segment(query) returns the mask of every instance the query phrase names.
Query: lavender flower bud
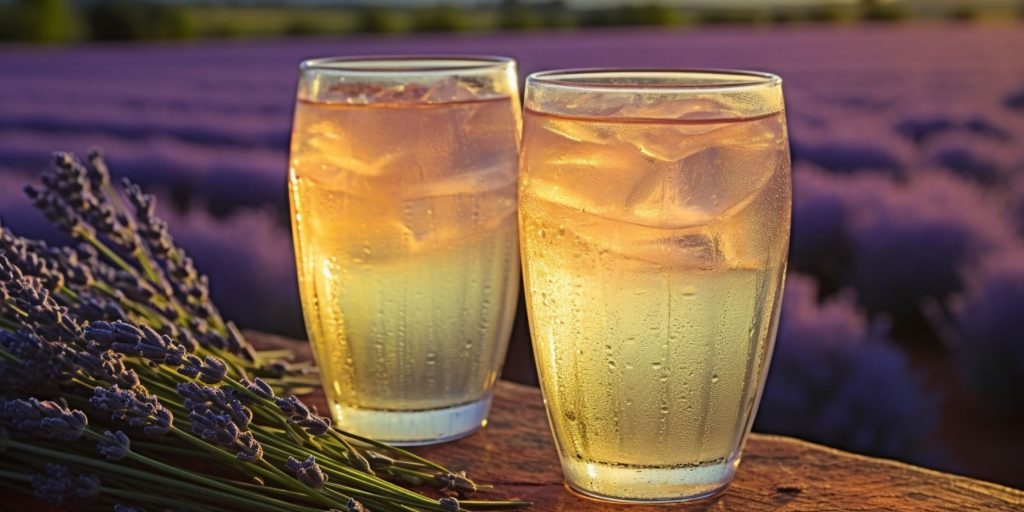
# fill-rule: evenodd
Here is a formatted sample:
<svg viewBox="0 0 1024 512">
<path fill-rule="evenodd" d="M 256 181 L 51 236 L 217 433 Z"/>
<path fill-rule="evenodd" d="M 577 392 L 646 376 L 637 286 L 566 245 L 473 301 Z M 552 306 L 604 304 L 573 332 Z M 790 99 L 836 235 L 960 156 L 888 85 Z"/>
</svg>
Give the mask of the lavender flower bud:
<svg viewBox="0 0 1024 512">
<path fill-rule="evenodd" d="M 304 484 L 315 489 L 322 489 L 327 479 L 327 477 L 316 463 L 315 457 L 311 455 L 305 461 L 300 462 L 292 457 L 288 458 L 287 463 L 288 467 L 294 472 L 297 479 Z"/>
<path fill-rule="evenodd" d="M 127 390 L 120 389 L 116 384 L 108 388 L 96 387 L 90 403 L 102 411 L 110 413 L 111 420 L 124 422 L 129 426 L 142 428 L 147 435 L 161 435 L 169 432 L 173 422 L 173 415 L 154 396 Z"/>
<path fill-rule="evenodd" d="M 455 474 L 449 473 L 438 474 L 434 476 L 434 483 L 436 487 L 444 492 L 451 492 L 458 493 L 459 497 L 469 495 L 477 491 L 476 485 L 465 476 L 465 472 L 460 472 Z"/>
<path fill-rule="evenodd" d="M 79 504 L 84 500 L 88 500 L 98 495 L 100 486 L 100 479 L 94 475 L 88 474 L 74 475 L 66 466 L 50 463 L 46 463 L 42 473 L 34 475 L 31 481 L 34 495 L 39 498 L 57 505 L 63 505 L 73 503 Z"/>
<path fill-rule="evenodd" d="M 133 326 L 120 320 L 112 323 L 104 322 L 93 322 L 85 329 L 85 336 L 87 340 L 103 345 L 109 346 L 111 350 L 128 355 L 141 357 L 158 364 L 166 364 L 172 366 L 179 366 L 184 363 L 188 354 L 185 348 L 165 335 L 161 335 L 147 325 Z"/>
<path fill-rule="evenodd" d="M 450 497 L 444 497 L 439 500 L 440 509 L 446 512 L 460 512 L 460 505 L 457 499 Z"/>
<path fill-rule="evenodd" d="M 313 412 L 294 395 L 292 395 L 287 398 L 276 398 L 275 403 L 282 412 L 288 416 L 288 423 L 302 427 L 311 435 L 316 436 L 320 436 L 325 434 L 330 430 L 331 422 L 329 418 L 322 417 Z"/>
<path fill-rule="evenodd" d="M 113 322 L 98 321 L 92 323 L 87 326 L 84 333 L 87 340 L 97 343 L 103 346 L 108 346 L 114 343 L 119 343 L 133 345 L 139 343 L 142 339 L 143 334 L 141 330 L 127 323 L 121 321 Z"/>
<path fill-rule="evenodd" d="M 75 360 L 80 368 L 87 374 L 93 378 L 117 385 L 123 389 L 133 389 L 140 385 L 139 377 L 135 371 L 124 366 L 122 355 L 109 350 L 103 350 L 98 344 L 90 343 L 86 350 L 75 353 Z"/>
<path fill-rule="evenodd" d="M 203 365 L 199 368 L 199 380 L 208 384 L 214 384 L 220 382 L 226 377 L 227 369 L 226 365 L 223 360 L 212 356 L 206 356 L 203 361 Z"/>
<path fill-rule="evenodd" d="M 223 414 L 218 414 L 208 409 L 201 412 L 194 412 L 190 413 L 189 417 L 192 422 L 192 431 L 206 441 L 228 448 L 234 447 L 235 442 L 240 434 L 240 430 L 231 420 L 230 416 Z"/>
<path fill-rule="evenodd" d="M 261 459 L 263 454 L 262 446 L 247 429 L 252 417 L 251 411 L 243 406 L 237 399 L 229 400 L 220 389 L 199 386 L 191 382 L 178 385 L 179 392 L 185 399 L 185 407 L 189 409 L 193 432 L 208 442 L 235 451 L 238 459 L 247 462 L 251 462 Z"/>
<path fill-rule="evenodd" d="M 255 439 L 252 433 L 247 431 L 242 433 L 239 438 L 239 450 L 235 455 L 241 462 L 256 462 L 262 459 L 263 453 L 262 445 Z"/>
<path fill-rule="evenodd" d="M 306 431 L 311 435 L 317 437 L 324 435 L 330 430 L 331 424 L 331 420 L 328 418 L 320 416 L 314 416 L 302 424 Z"/>
<path fill-rule="evenodd" d="M 286 398 L 280 398 L 275 399 L 275 403 L 281 411 L 292 419 L 300 420 L 307 418 L 310 414 L 309 410 L 294 394 Z"/>
<path fill-rule="evenodd" d="M 128 506 L 120 504 L 114 504 L 113 508 L 113 512 L 146 512 L 146 509 L 140 507 Z"/>
<path fill-rule="evenodd" d="M 9 400 L 4 403 L 3 410 L 3 416 L 5 424 L 18 431 L 27 432 L 36 438 L 59 441 L 73 441 L 79 439 L 87 424 L 87 417 L 82 411 L 70 409 L 65 405 L 50 401 L 40 401 L 33 397 L 26 400 Z"/>
<path fill-rule="evenodd" d="M 375 470 L 386 470 L 394 464 L 394 459 L 390 457 L 371 450 L 367 450 L 363 452 L 372 469 Z"/>
<path fill-rule="evenodd" d="M 130 450 L 130 440 L 127 435 L 120 431 L 111 432 L 106 430 L 104 433 L 104 439 L 98 442 L 97 447 L 98 451 L 109 461 L 115 461 L 120 460 L 126 456 Z"/>
<path fill-rule="evenodd" d="M 88 168 L 88 177 L 95 189 L 110 183 L 110 174 L 101 150 L 97 148 L 92 148 L 88 151 L 87 158 L 89 164 Z"/>
<path fill-rule="evenodd" d="M 243 380 L 242 382 L 249 391 L 261 397 L 269 400 L 273 400 L 276 398 L 272 387 L 261 378 L 257 377 L 253 381 Z"/>
<path fill-rule="evenodd" d="M 367 512 L 364 506 L 358 501 L 353 498 L 349 498 L 349 499 L 346 505 L 346 512 Z"/>
<path fill-rule="evenodd" d="M 68 381 L 76 368 L 74 357 L 76 353 L 65 343 L 47 341 L 35 333 L 22 330 L 15 332 L 0 330 L 0 346 L 17 357 L 18 362 L 8 362 L 0 366 L 0 370 L 3 374 L 1 383 L 10 391 L 15 390 L 33 391 L 35 386 L 43 384 L 62 383 Z"/>
</svg>

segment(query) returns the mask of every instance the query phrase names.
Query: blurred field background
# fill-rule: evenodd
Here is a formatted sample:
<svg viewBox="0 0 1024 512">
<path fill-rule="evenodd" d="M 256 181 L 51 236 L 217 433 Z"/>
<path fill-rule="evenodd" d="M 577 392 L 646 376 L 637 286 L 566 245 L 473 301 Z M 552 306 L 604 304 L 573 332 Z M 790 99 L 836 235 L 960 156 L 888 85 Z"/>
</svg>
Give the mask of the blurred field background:
<svg viewBox="0 0 1024 512">
<path fill-rule="evenodd" d="M 316 56 L 399 53 L 475 53 L 509 55 L 519 60 L 521 76 L 540 69 L 597 66 L 748 68 L 776 72 L 784 78 L 795 171 L 795 206 L 790 270 L 776 354 L 755 429 L 792 435 L 859 452 L 905 460 L 1024 488 L 1024 57 L 1024 3 L 1013 1 L 688 1 L 620 5 L 613 2 L 470 2 L 439 4 L 409 0 L 396 6 L 314 2 L 285 7 L 278 2 L 134 2 L 21 0 L 0 5 L 0 121 L 0 222 L 25 235 L 61 240 L 23 196 L 21 189 L 49 164 L 50 151 L 103 148 L 116 175 L 127 177 L 158 193 L 173 234 L 212 278 L 212 293 L 226 315 L 245 326 L 304 338 L 292 258 L 285 186 L 289 132 L 299 60 Z M 535 383 L 523 308 L 505 369 L 508 378 Z"/>
</svg>

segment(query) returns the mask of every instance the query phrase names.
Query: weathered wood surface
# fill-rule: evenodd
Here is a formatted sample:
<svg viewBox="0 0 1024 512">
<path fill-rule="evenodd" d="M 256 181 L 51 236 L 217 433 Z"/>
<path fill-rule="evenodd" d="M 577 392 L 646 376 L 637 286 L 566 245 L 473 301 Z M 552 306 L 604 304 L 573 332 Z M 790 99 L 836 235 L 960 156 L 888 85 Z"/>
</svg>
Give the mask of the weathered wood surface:
<svg viewBox="0 0 1024 512">
<path fill-rule="evenodd" d="M 464 469 L 478 482 L 496 484 L 497 490 L 486 496 L 529 499 L 535 503 L 534 511 L 579 512 L 613 510 L 636 512 L 675 510 L 700 511 L 956 511 L 973 510 L 996 511 L 1024 511 L 1024 492 L 995 484 L 930 470 L 897 462 L 858 455 L 787 437 L 758 434 L 750 435 L 735 482 L 717 499 L 694 505 L 625 506 L 593 501 L 565 490 L 539 389 L 503 381 L 498 384 L 488 426 L 479 432 L 459 441 L 414 450 L 454 469 Z M 254 343 L 265 346 L 286 344 L 284 340 L 249 334 Z M 323 396 L 313 396 L 308 400 L 323 408 Z M 308 355 L 306 347 L 302 344 L 294 347 L 303 355 Z"/>
</svg>

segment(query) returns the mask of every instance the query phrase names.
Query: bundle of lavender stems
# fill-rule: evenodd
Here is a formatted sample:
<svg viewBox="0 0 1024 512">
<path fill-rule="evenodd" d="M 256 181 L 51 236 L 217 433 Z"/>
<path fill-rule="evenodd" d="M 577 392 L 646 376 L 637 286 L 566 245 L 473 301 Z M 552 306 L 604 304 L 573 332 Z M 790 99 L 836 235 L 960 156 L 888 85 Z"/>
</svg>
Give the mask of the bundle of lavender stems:
<svg viewBox="0 0 1024 512">
<path fill-rule="evenodd" d="M 42 175 L 41 184 L 25 188 L 29 198 L 55 226 L 72 237 L 78 245 L 60 247 L 20 237 L 0 227 L 0 487 L 30 493 L 65 509 L 128 512 L 176 510 L 283 512 L 336 511 L 432 511 L 500 510 L 527 507 L 529 502 L 469 499 L 483 485 L 412 453 L 338 429 L 295 396 L 316 384 L 316 377 L 306 365 L 289 363 L 287 350 L 255 351 L 234 324 L 223 319 L 208 295 L 208 282 L 170 236 L 166 223 L 155 215 L 155 199 L 129 182 L 115 188 L 102 156 L 94 150 L 84 162 L 62 152 L 55 156 L 55 167 Z M 432 498 L 408 488 L 432 486 L 440 498 Z"/>
</svg>

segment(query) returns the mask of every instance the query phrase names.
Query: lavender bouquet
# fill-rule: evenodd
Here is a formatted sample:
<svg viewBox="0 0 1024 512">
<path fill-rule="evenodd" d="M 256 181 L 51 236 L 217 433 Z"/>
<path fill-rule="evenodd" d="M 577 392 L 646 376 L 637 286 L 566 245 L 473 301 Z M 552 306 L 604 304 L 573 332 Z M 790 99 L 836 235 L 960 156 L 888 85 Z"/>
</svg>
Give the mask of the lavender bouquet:
<svg viewBox="0 0 1024 512">
<path fill-rule="evenodd" d="M 127 181 L 118 191 L 100 154 L 92 151 L 84 163 L 67 154 L 56 154 L 56 167 L 25 192 L 53 224 L 80 242 L 74 247 L 52 247 L 40 241 L 21 238 L 0 226 L 0 454 L 0 486 L 26 491 L 64 508 L 126 512 L 148 510 L 304 512 L 317 510 L 356 511 L 427 511 L 500 510 L 529 506 L 529 502 L 467 500 L 480 487 L 467 477 L 406 451 L 340 430 L 292 394 L 316 383 L 307 366 L 286 363 L 287 351 L 255 351 L 232 322 L 225 321 L 209 298 L 207 281 L 169 234 L 166 224 L 154 214 L 155 199 Z M 444 497 L 433 499 L 405 487 L 432 484 Z"/>
</svg>

